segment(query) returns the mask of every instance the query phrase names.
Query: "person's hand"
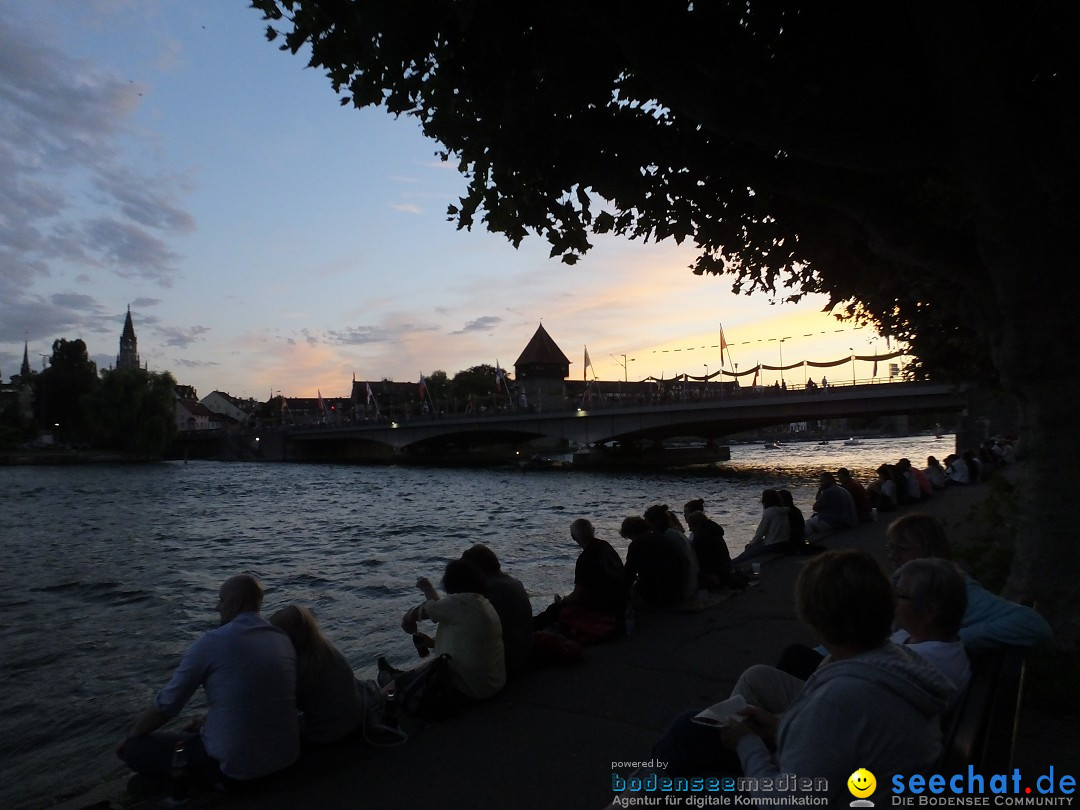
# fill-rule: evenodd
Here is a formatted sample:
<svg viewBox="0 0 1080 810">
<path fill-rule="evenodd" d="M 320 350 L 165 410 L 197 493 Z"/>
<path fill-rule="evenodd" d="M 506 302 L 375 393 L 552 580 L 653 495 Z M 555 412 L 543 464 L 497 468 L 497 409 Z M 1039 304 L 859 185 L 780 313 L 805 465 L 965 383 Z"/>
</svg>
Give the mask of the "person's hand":
<svg viewBox="0 0 1080 810">
<path fill-rule="evenodd" d="M 401 625 L 403 631 L 411 635 L 416 633 L 418 629 L 417 621 L 415 617 L 416 609 L 414 608 L 406 612 L 403 617 Z"/>
<path fill-rule="evenodd" d="M 416 587 L 422 591 L 426 593 L 430 589 L 432 589 L 432 585 L 429 579 L 425 577 L 419 577 L 416 582 Z"/>
<path fill-rule="evenodd" d="M 748 706 L 739 713 L 744 723 L 752 733 L 756 734 L 767 742 L 775 741 L 780 720 L 779 716 L 755 706 Z"/>
<path fill-rule="evenodd" d="M 739 720 L 733 718 L 729 720 L 727 725 L 720 730 L 720 736 L 721 742 L 726 749 L 734 751 L 740 739 L 754 734 L 750 727 L 745 723 Z"/>
<path fill-rule="evenodd" d="M 192 719 L 183 729 L 184 731 L 194 733 L 200 732 L 205 724 L 205 716 L 201 716 Z"/>
</svg>

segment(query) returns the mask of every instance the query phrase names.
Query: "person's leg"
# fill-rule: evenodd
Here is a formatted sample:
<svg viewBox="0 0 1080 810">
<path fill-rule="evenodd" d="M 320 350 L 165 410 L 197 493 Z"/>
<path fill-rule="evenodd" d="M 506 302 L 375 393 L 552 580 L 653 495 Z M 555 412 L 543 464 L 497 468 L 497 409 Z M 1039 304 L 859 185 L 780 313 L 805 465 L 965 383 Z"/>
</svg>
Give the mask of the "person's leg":
<svg viewBox="0 0 1080 810">
<path fill-rule="evenodd" d="M 127 740 L 119 753 L 121 760 L 135 772 L 164 780 L 170 776 L 176 743 L 183 740 L 186 749 L 190 739 L 199 735 L 180 732 L 157 732 L 140 737 L 134 737 Z"/>
<path fill-rule="evenodd" d="M 776 668 L 765 665 L 753 665 L 742 673 L 732 690 L 732 696 L 741 695 L 749 705 L 755 706 L 774 714 L 782 714 L 802 692 L 805 681 Z"/>
<path fill-rule="evenodd" d="M 792 644 L 783 650 L 776 666 L 780 670 L 805 681 L 814 672 L 824 659 L 824 655 L 817 650 L 802 644 Z"/>
</svg>

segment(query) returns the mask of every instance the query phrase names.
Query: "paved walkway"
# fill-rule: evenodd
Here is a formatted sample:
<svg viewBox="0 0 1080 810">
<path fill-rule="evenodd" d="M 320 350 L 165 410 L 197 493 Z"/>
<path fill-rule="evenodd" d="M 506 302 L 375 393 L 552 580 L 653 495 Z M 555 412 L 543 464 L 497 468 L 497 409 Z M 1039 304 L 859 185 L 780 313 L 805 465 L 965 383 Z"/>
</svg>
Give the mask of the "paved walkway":
<svg viewBox="0 0 1080 810">
<path fill-rule="evenodd" d="M 586 649 L 584 663 L 529 673 L 511 683 L 499 697 L 454 719 L 419 728 L 406 746 L 379 750 L 354 743 L 309 756 L 292 773 L 247 796 L 198 796 L 192 807 L 220 805 L 230 808 L 362 807 L 389 810 L 400 808 L 506 808 L 547 810 L 569 808 L 597 810 L 611 801 L 612 770 L 626 774 L 630 763 L 648 759 L 650 748 L 672 718 L 689 708 L 707 705 L 726 697 L 739 674 L 752 663 L 773 663 L 787 643 L 813 641 L 793 615 L 793 583 L 806 558 L 784 557 L 767 561 L 756 586 L 700 611 L 641 615 L 635 636 Z M 919 508 L 958 526 L 987 491 L 983 486 L 946 491 Z M 1074 721 L 1059 727 L 1052 748 L 1033 749 L 1036 770 L 1055 760 L 1059 771 L 1078 773 Z M 861 547 L 884 561 L 885 520 L 836 534 L 821 543 L 831 548 Z M 134 802 L 124 797 L 124 784 L 112 784 L 60 807 L 75 810 L 105 799 L 115 806 L 160 806 L 159 802 Z M 1069 733 L 1071 728 L 1073 767 L 1062 761 L 1061 738 Z"/>
</svg>

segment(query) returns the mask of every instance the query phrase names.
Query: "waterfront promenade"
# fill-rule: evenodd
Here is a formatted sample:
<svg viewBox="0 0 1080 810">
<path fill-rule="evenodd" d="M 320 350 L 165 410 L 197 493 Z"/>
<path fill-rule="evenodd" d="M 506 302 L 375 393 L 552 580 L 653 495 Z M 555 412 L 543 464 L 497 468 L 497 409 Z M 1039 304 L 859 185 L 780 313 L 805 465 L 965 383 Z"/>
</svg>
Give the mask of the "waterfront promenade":
<svg viewBox="0 0 1080 810">
<path fill-rule="evenodd" d="M 812 641 L 793 615 L 792 587 L 804 559 L 784 557 L 767 561 L 757 586 L 699 611 L 642 615 L 635 636 L 586 649 L 584 663 L 532 672 L 512 682 L 499 697 L 456 718 L 417 729 L 407 746 L 377 750 L 358 743 L 309 754 L 294 771 L 247 795 L 198 795 L 188 806 L 234 808 L 361 807 L 394 810 L 398 808 L 602 808 L 611 800 L 612 772 L 626 776 L 631 767 L 614 764 L 648 760 L 650 747 L 674 715 L 725 698 L 742 669 L 754 663 L 773 663 L 784 646 L 793 641 Z M 1022 715 L 1017 765 L 1026 773 L 1043 773 L 1052 763 L 1059 774 L 1080 772 L 1080 752 L 1075 719 L 1027 709 Z M 986 486 L 978 486 L 941 492 L 919 509 L 942 517 L 956 537 L 962 533 L 971 509 L 990 494 Z M 98 807 L 159 807 L 160 800 L 131 801 L 121 780 L 60 804 L 63 810 L 74 810 L 106 801 Z M 822 543 L 832 548 L 859 547 L 884 560 L 885 520 L 836 534 Z"/>
</svg>

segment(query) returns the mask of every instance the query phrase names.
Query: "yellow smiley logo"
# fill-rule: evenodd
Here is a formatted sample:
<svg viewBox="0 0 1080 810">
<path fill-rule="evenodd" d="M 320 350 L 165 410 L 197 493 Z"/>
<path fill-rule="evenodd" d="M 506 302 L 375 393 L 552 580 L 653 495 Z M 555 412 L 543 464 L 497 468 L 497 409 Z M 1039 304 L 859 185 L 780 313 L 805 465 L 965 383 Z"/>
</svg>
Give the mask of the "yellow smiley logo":
<svg viewBox="0 0 1080 810">
<path fill-rule="evenodd" d="M 850 793 L 857 798 L 865 798 L 873 794 L 876 788 L 876 778 L 871 772 L 864 768 L 860 768 L 850 775 L 847 783 Z"/>
</svg>

